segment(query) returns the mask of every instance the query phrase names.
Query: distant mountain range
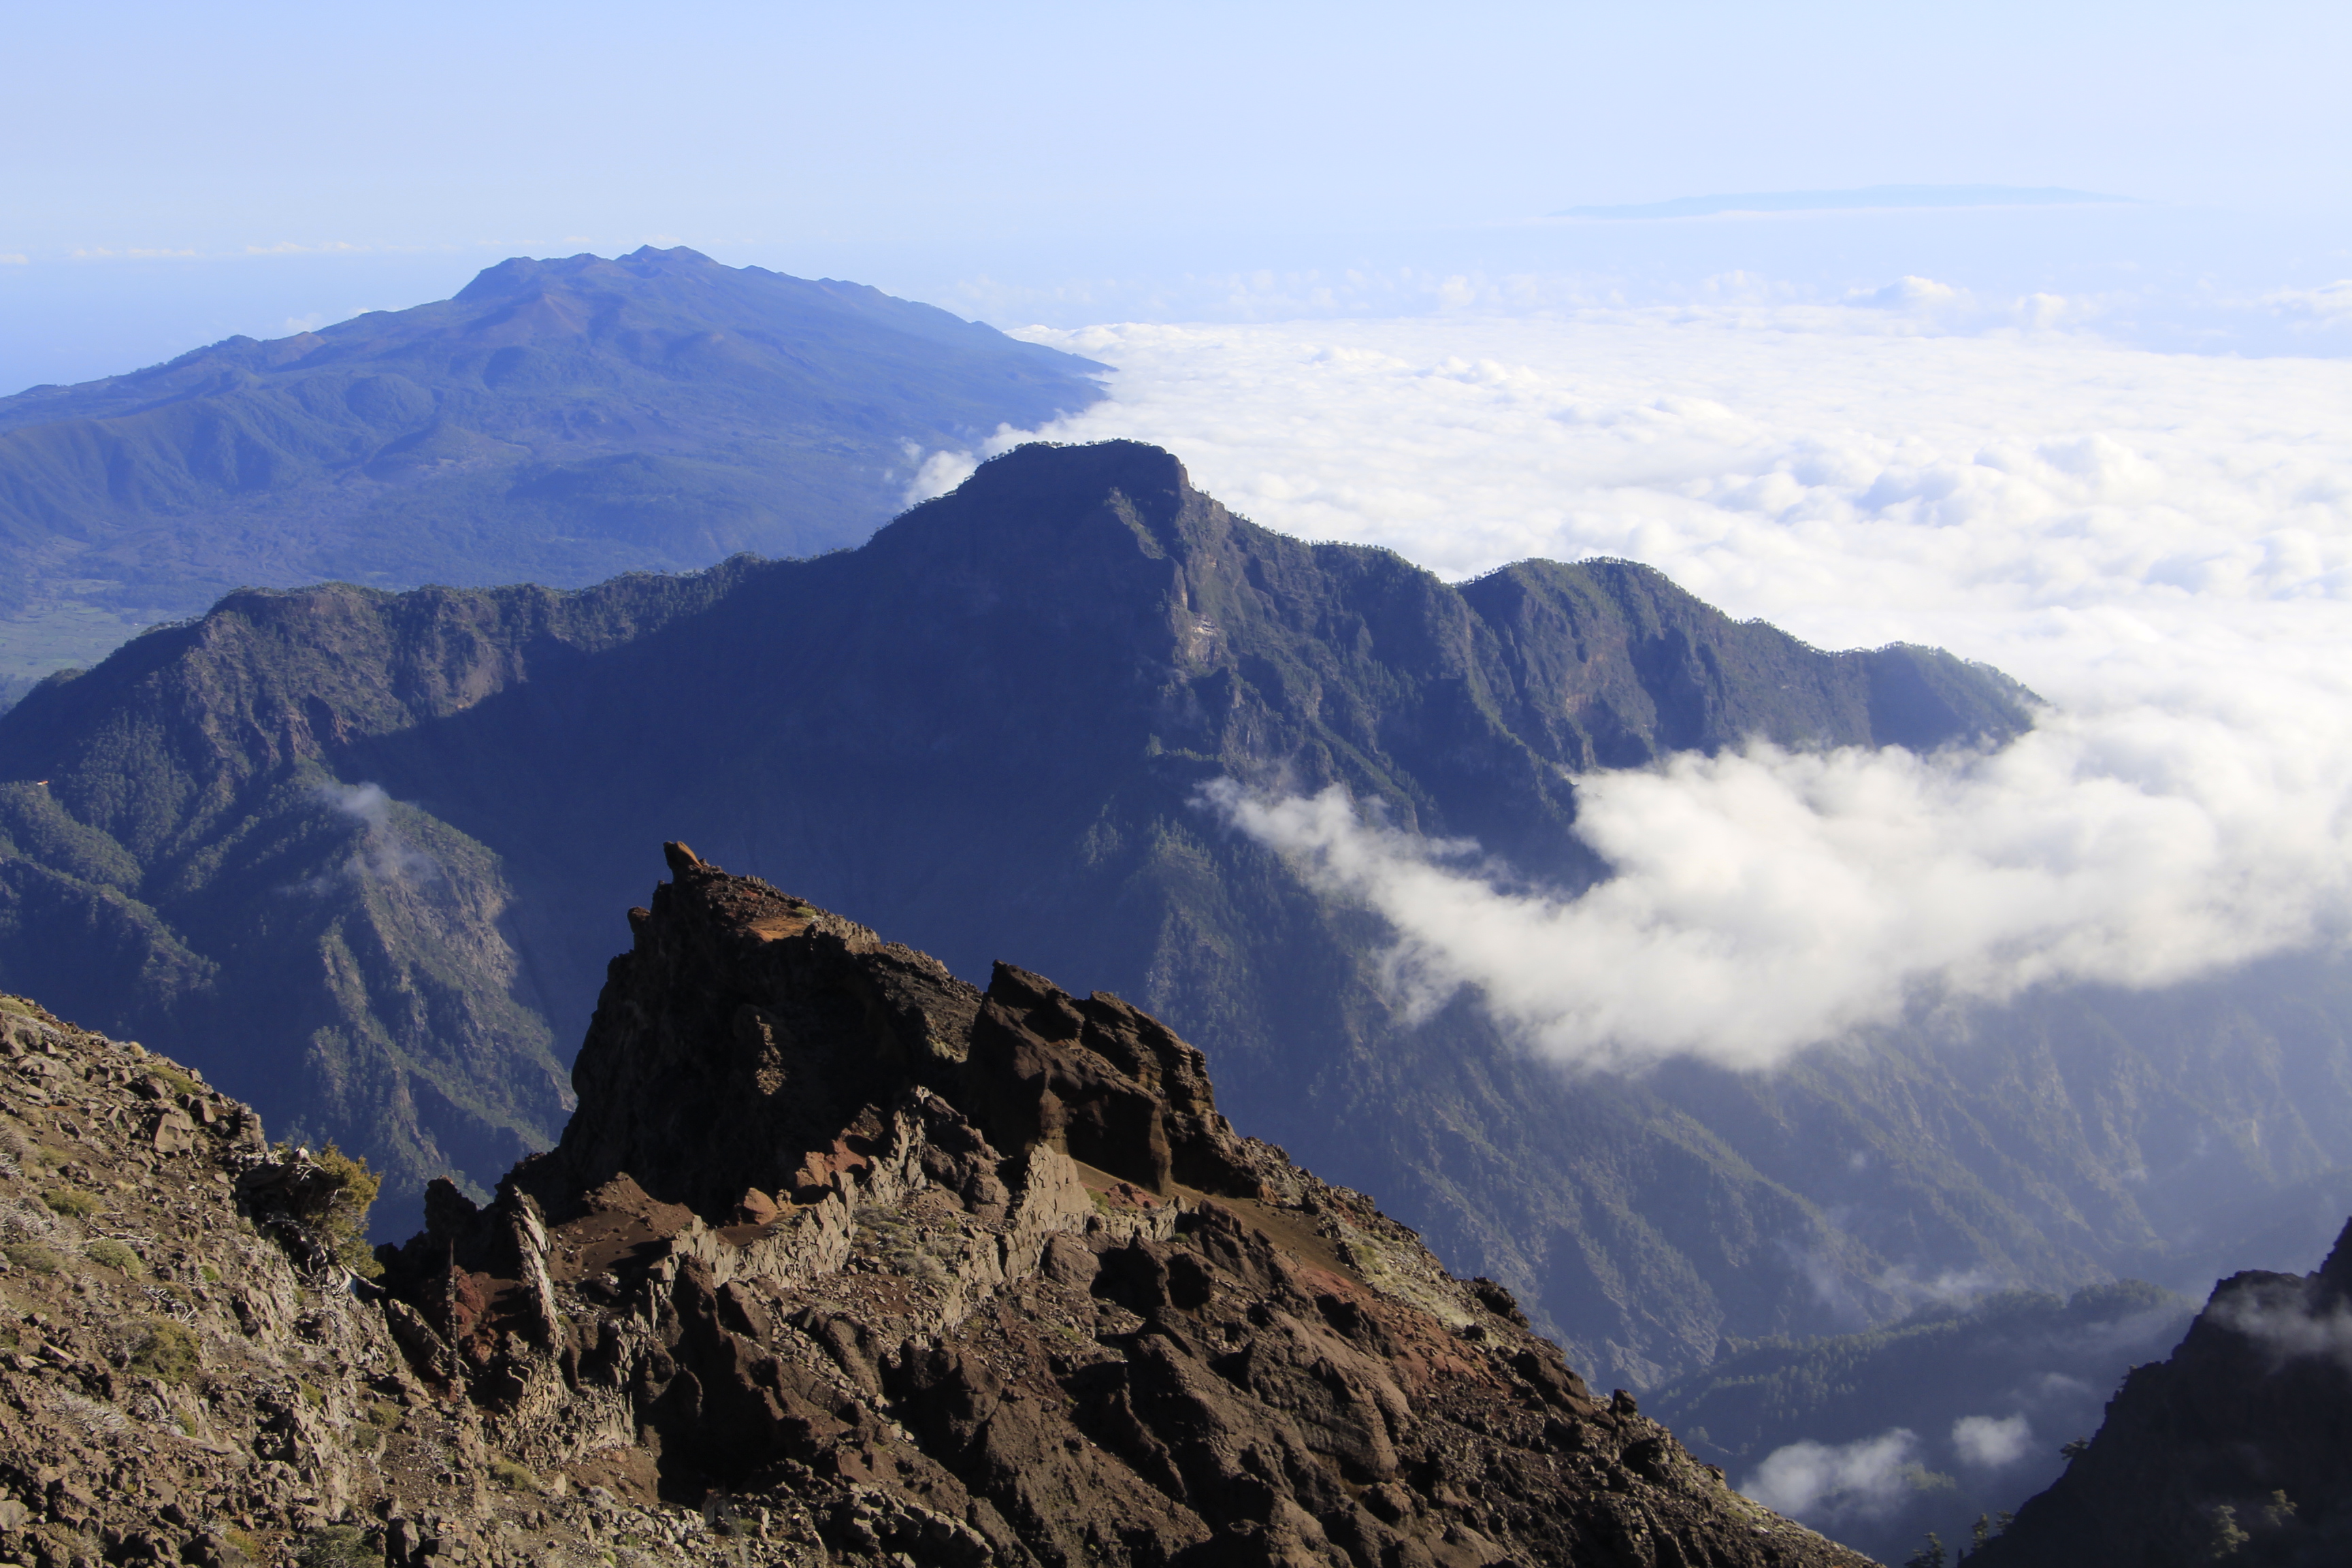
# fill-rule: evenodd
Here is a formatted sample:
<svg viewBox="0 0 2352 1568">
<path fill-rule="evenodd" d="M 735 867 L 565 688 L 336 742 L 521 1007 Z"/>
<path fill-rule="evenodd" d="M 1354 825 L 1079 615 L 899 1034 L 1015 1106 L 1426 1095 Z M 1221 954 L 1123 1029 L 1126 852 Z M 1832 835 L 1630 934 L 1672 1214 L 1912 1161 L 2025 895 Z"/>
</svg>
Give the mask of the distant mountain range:
<svg viewBox="0 0 2352 1568">
<path fill-rule="evenodd" d="M 622 934 L 609 921 L 655 870 L 615 847 L 675 835 L 806 897 L 887 921 L 970 975 L 1017 950 L 1066 985 L 1118 992 L 1169 1017 L 1210 1052 L 1234 1111 L 1333 1177 L 1380 1190 L 1458 1267 L 1501 1278 L 1589 1366 L 1644 1385 L 1712 1360 L 1721 1338 L 1814 1333 L 1899 1316 L 1909 1279 L 1946 1270 L 2068 1288 L 2189 1237 L 2194 1208 L 2343 1165 L 2352 1108 L 2325 1077 L 2282 1082 L 2261 1041 L 2310 1016 L 2310 988 L 2289 994 L 2290 1020 L 2205 1001 L 2050 998 L 1962 1048 L 1893 1034 L 1757 1078 L 1678 1062 L 1644 1076 L 1570 1080 L 1520 1053 L 1470 997 L 1417 1022 L 1387 992 L 1377 920 L 1313 895 L 1275 856 L 1200 808 L 1207 781 L 1349 789 L 1406 827 L 1475 838 L 1531 879 L 1573 890 L 1606 870 L 1573 834 L 1576 773 L 1767 737 L 1788 746 L 1994 744 L 2029 721 L 2030 697 L 1999 673 L 1927 648 L 1831 655 L 1714 611 L 1635 564 L 1526 563 L 1455 587 L 1378 549 L 1297 543 L 1231 516 L 1157 449 L 1117 444 L 1014 452 L 847 553 L 556 589 L 247 592 L 31 695 L 0 726 L 0 982 L 195 1062 L 289 1130 L 363 1148 L 412 1205 L 424 1179 L 452 1168 L 479 1187 L 560 1125 L 582 1003 Z M 2267 1166 L 2244 1168 L 2249 1125 Z"/>
<path fill-rule="evenodd" d="M 1096 364 L 860 285 L 725 267 L 689 249 L 643 249 L 619 258 L 511 259 L 486 270 L 454 299 L 265 342 L 235 337 L 150 369 L 77 386 L 39 386 L 0 401 L 0 685 L 102 654 L 142 623 L 197 614 L 231 588 L 339 580 L 394 588 L 526 581 L 576 587 L 626 571 L 699 569 L 740 551 L 793 557 L 856 544 L 900 509 L 920 450 L 965 446 L 1007 424 L 1027 429 L 1099 398 Z"/>
<path fill-rule="evenodd" d="M 1685 197 L 1645 204 L 1575 206 L 1549 215 L 1553 216 L 1611 219 L 1654 219 L 1709 216 L 1726 214 L 1915 208 L 1939 208 L 2126 203 L 2129 198 L 2060 187 L 2017 187 L 1977 184 L 1958 185 L 1892 184 L 1847 189 L 1718 195 Z"/>
</svg>

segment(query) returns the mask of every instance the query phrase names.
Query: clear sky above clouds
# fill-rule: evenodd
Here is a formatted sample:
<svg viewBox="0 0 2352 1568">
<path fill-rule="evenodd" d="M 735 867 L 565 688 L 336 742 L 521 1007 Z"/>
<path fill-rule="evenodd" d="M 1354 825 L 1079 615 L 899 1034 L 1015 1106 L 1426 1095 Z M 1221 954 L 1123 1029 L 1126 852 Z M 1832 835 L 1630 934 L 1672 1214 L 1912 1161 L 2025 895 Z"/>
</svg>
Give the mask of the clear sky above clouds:
<svg viewBox="0 0 2352 1568">
<path fill-rule="evenodd" d="M 2337 220 L 2352 210 L 2352 95 L 2340 90 L 2352 9 L 2319 4 L 1650 5 L 551 5 L 100 4 L 10 7 L 0 87 L 8 138 L 0 261 L 0 382 L 81 378 L 197 342 L 444 296 L 497 258 L 683 241 L 730 261 L 859 279 L 1006 322 L 1275 313 L 1326 287 L 1330 310 L 1423 304 L 1414 277 L 1567 275 L 1638 290 L 1736 271 L 1843 287 L 1925 271 L 1979 288 L 2075 289 L 2160 268 L 2309 286 L 2350 271 Z M 1603 226 L 1532 222 L 1566 206 L 1885 184 L 2059 185 L 2141 198 L 2156 209 L 1969 219 Z"/>
</svg>

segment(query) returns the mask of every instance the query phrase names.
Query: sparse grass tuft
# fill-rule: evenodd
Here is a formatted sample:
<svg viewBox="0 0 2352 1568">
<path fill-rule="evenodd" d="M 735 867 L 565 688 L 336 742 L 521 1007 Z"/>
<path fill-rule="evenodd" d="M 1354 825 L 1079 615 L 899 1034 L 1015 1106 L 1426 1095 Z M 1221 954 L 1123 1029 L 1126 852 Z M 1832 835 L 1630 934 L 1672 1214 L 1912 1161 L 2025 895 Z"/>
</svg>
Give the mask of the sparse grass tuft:
<svg viewBox="0 0 2352 1568">
<path fill-rule="evenodd" d="M 174 1094 L 187 1095 L 200 1092 L 201 1087 L 195 1079 L 179 1068 L 155 1058 L 150 1058 L 146 1068 L 167 1085 Z"/>
<path fill-rule="evenodd" d="M 89 1244 L 84 1249 L 85 1256 L 105 1267 L 133 1279 L 144 1274 L 143 1262 L 133 1249 L 121 1240 L 110 1237 L 103 1237 Z"/>
<path fill-rule="evenodd" d="M 93 1194 L 75 1187 L 58 1187 L 43 1194 L 43 1203 L 55 1213 L 70 1218 L 82 1219 L 98 1214 L 103 1207 L 102 1201 Z"/>
</svg>

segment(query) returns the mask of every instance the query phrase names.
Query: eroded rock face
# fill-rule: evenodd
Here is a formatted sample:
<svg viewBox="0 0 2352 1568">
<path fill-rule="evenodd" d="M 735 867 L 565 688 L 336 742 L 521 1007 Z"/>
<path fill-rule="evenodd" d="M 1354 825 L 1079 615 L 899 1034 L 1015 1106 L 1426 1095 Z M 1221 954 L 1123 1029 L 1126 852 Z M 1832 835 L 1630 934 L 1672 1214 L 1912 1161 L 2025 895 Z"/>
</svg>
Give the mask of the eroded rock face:
<svg viewBox="0 0 2352 1568">
<path fill-rule="evenodd" d="M 386 1258 L 389 1331 L 415 1376 L 478 1415 L 486 1443 L 538 1472 L 739 1518 L 775 1521 L 761 1550 L 796 1561 L 1049 1564 L 1833 1564 L 1863 1559 L 1738 1498 L 1622 1395 L 1598 1400 L 1491 1282 L 1456 1280 L 1363 1195 L 1322 1183 L 1219 1117 L 1201 1053 L 1114 996 L 1072 997 L 1041 977 L 1002 964 L 982 994 L 920 953 L 670 846 L 673 877 L 632 920 L 633 950 L 615 959 L 574 1076 L 581 1104 L 558 1149 L 517 1166 L 487 1208 L 437 1186 L 426 1231 Z"/>
</svg>

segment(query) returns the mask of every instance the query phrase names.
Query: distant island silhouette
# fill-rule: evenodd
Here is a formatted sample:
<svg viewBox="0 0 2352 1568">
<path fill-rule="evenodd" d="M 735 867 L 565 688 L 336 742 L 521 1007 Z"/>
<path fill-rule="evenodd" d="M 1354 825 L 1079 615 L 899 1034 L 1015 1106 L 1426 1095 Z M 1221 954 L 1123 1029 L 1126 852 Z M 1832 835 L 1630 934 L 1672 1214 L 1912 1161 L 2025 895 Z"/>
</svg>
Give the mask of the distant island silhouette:
<svg viewBox="0 0 2352 1568">
<path fill-rule="evenodd" d="M 1808 191 L 1701 195 L 1639 205 L 1576 206 L 1549 215 L 1557 217 L 1640 219 L 1709 216 L 1726 214 L 1822 210 L 2126 203 L 2131 198 L 2059 187 L 2015 187 L 1998 185 L 1921 185 L 1901 184 L 1832 191 Z"/>
</svg>

